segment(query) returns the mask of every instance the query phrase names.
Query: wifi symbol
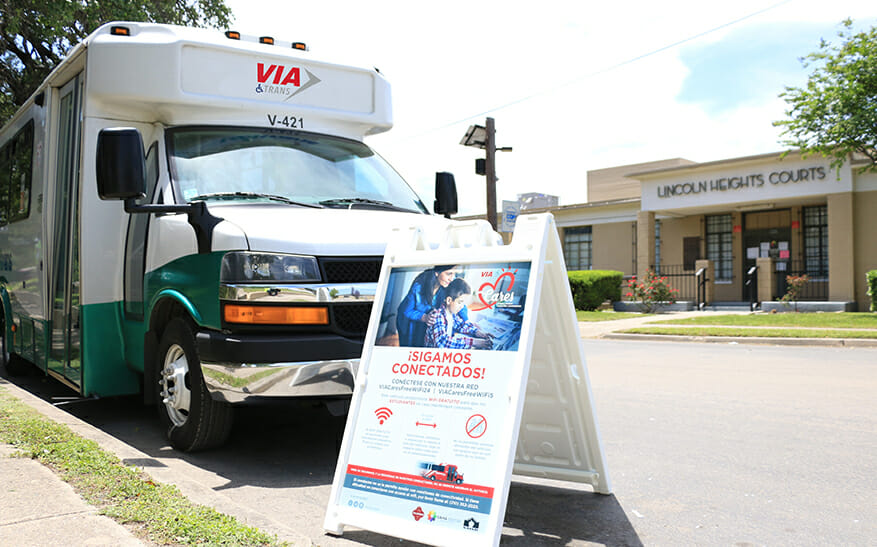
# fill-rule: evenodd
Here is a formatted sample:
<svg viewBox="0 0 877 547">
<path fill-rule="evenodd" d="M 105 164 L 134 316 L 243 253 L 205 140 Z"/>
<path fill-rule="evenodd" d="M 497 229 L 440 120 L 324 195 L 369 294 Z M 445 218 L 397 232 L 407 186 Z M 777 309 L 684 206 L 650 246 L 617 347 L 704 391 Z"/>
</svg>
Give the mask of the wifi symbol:
<svg viewBox="0 0 877 547">
<path fill-rule="evenodd" d="M 382 407 L 377 409 L 374 413 L 379 420 L 379 423 L 382 424 L 393 414 L 389 408 L 385 407 Z"/>
</svg>

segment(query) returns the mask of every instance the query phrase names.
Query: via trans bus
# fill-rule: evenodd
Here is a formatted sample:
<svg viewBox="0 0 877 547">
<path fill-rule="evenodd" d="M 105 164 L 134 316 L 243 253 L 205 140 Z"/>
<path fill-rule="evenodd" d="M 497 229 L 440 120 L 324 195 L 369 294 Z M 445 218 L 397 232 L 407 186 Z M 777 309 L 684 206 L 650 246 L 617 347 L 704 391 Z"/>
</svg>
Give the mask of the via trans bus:
<svg viewBox="0 0 877 547">
<path fill-rule="evenodd" d="M 389 84 L 380 73 L 311 59 L 304 44 L 242 38 L 239 34 L 154 24 L 122 22 L 104 25 L 75 47 L 0 132 L 0 357 L 12 374 L 32 365 L 86 397 L 143 394 L 145 404 L 156 404 L 172 445 L 185 452 L 218 446 L 228 438 L 234 405 L 302 397 L 324 401 L 334 414 L 347 411 L 386 244 L 394 227 L 420 223 L 427 233 L 443 233 L 458 205 L 452 176 L 437 173 L 434 216 L 398 174 L 362 140 L 392 127 Z"/>
</svg>

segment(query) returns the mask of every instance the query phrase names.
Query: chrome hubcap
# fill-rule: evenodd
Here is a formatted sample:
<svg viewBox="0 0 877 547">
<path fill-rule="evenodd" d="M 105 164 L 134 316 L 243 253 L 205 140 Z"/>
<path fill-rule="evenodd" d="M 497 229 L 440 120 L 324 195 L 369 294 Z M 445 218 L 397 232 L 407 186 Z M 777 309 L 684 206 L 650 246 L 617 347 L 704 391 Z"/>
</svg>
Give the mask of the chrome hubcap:
<svg viewBox="0 0 877 547">
<path fill-rule="evenodd" d="M 188 418 L 191 399 L 191 391 L 186 385 L 185 379 L 189 369 L 185 353 L 179 345 L 174 344 L 167 351 L 159 382 L 161 389 L 160 394 L 168 416 L 175 426 L 183 426 Z"/>
</svg>

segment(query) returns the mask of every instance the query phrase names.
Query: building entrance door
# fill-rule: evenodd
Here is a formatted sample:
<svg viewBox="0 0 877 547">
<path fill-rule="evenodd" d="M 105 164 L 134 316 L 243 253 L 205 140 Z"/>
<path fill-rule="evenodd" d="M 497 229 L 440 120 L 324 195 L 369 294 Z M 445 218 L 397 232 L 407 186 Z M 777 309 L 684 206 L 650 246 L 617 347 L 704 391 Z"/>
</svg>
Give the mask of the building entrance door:
<svg viewBox="0 0 877 547">
<path fill-rule="evenodd" d="M 791 225 L 791 210 L 780 210 L 778 211 L 765 211 L 746 214 L 744 220 L 743 243 L 744 248 L 743 273 L 744 284 L 742 298 L 747 301 L 749 297 L 749 287 L 745 282 L 748 273 L 756 264 L 756 258 L 770 257 L 774 259 L 774 271 L 782 277 L 784 271 L 789 271 L 792 252 Z M 773 297 L 779 296 L 775 293 Z"/>
</svg>

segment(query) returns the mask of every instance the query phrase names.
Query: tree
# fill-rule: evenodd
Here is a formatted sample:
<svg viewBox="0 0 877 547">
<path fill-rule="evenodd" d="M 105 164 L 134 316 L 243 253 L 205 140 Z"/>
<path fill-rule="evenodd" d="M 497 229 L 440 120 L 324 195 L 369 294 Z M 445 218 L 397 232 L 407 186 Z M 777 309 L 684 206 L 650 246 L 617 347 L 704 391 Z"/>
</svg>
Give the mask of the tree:
<svg viewBox="0 0 877 547">
<path fill-rule="evenodd" d="M 789 107 L 786 113 L 788 119 L 773 124 L 784 129 L 781 135 L 787 136 L 783 144 L 801 149 L 805 156 L 815 153 L 832 158 L 831 167 L 838 168 L 854 153 L 866 156 L 870 161 L 866 171 L 877 172 L 877 27 L 854 34 L 851 19 L 846 19 L 837 34 L 840 39 L 839 45 L 822 40 L 818 50 L 801 59 L 804 68 L 814 67 L 805 88 L 786 87 L 782 95 Z"/>
<path fill-rule="evenodd" d="M 227 28 L 232 14 L 224 0 L 0 0 L 0 44 L 2 51 L 0 58 L 0 125 L 4 124 L 37 88 L 54 67 L 60 63 L 71 48 L 104 23 L 112 21 L 137 21 L 165 23 L 199 27 Z"/>
</svg>

